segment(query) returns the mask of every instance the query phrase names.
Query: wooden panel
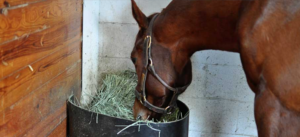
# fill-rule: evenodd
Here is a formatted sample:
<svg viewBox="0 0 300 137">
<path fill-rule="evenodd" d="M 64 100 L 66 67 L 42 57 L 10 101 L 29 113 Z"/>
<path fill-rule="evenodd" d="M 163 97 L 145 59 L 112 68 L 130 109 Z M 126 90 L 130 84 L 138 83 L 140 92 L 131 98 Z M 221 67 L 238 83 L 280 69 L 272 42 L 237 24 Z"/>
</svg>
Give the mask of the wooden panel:
<svg viewBox="0 0 300 137">
<path fill-rule="evenodd" d="M 81 77 L 82 15 L 82 0 L 0 0 L 0 97 L 0 137 L 21 136 L 66 136 L 66 100 L 73 92 L 76 96 L 80 96 L 81 88 Z"/>
<path fill-rule="evenodd" d="M 25 37 L 33 33 L 42 31 L 55 25 L 58 25 L 65 20 L 70 20 L 74 16 L 78 15 L 82 15 L 82 13 L 77 13 L 82 10 L 81 0 L 46 0 L 48 1 L 39 2 L 20 8 L 9 9 L 6 14 L 0 14 L 0 43 L 4 42 L 18 39 L 21 37 Z"/>
<path fill-rule="evenodd" d="M 81 74 L 81 62 L 74 64 L 70 69 L 65 72 L 49 82 L 49 83 L 28 96 L 27 96 L 22 99 L 16 104 L 7 110 L 0 113 L 3 117 L 0 120 L 0 136 L 25 136 L 27 132 L 35 135 L 31 130 L 40 129 L 35 125 L 47 125 L 47 121 L 52 121 L 47 119 L 47 117 L 51 118 L 50 114 L 55 113 L 60 113 L 58 109 L 65 105 L 67 99 L 71 93 L 76 91 L 80 90 Z M 40 122 L 46 122 L 44 123 L 38 123 Z M 45 126 L 46 128 L 49 126 Z"/>
<path fill-rule="evenodd" d="M 65 20 L 61 22 L 46 30 L 12 42 L 0 46 L 1 51 L 0 52 L 0 67 L 1 71 L 0 76 L 0 80 L 15 71 L 27 66 L 33 62 L 39 60 L 47 55 L 59 50 L 63 47 L 81 39 L 82 34 L 81 25 L 82 25 L 81 20 L 82 13 L 75 13 L 78 14 L 71 17 L 73 18 L 63 19 L 59 20 Z M 1 25 L 1 20 L 0 23 Z"/>
<path fill-rule="evenodd" d="M 66 137 L 67 133 L 66 126 L 67 128 L 67 119 L 66 119 L 58 126 L 57 127 L 48 137 Z"/>
<path fill-rule="evenodd" d="M 66 108 L 67 107 L 65 104 L 64 106 L 57 110 L 55 112 L 48 116 L 44 119 L 38 123 L 26 133 L 25 136 L 32 137 L 44 137 L 50 135 L 48 134 L 52 134 L 53 131 L 58 132 L 54 134 L 57 134 L 64 132 L 63 130 L 66 130 L 67 125 L 63 125 L 66 120 L 67 115 Z M 56 130 L 62 130 L 60 131 L 55 131 Z M 66 134 L 63 136 L 66 137 Z M 58 129 L 59 128 L 61 129 Z"/>
<path fill-rule="evenodd" d="M 81 42 L 78 41 L 77 43 L 70 46 L 66 46 L 61 50 L 35 63 L 31 65 L 32 71 L 29 66 L 0 81 L 0 102 L 3 102 L 0 106 L 0 111 L 8 108 L 15 103 L 20 99 L 45 83 L 63 72 L 70 66 L 81 58 Z"/>
<path fill-rule="evenodd" d="M 9 7 L 19 6 L 25 4 L 29 4 L 42 1 L 46 1 L 44 0 L 0 0 L 0 8 Z"/>
</svg>

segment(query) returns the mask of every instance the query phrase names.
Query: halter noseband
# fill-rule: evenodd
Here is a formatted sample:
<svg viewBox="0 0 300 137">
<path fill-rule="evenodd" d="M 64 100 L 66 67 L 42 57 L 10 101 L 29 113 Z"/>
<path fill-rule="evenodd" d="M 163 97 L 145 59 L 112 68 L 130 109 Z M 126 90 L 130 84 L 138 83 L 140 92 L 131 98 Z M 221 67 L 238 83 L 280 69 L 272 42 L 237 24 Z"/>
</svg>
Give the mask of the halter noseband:
<svg viewBox="0 0 300 137">
<path fill-rule="evenodd" d="M 144 44 L 144 51 L 146 62 L 142 72 L 141 91 L 140 93 L 137 89 L 135 92 L 136 97 L 141 103 L 142 104 L 150 110 L 151 110 L 157 113 L 163 113 L 163 114 L 172 112 L 176 106 L 176 101 L 179 95 L 184 92 L 189 85 L 189 84 L 183 87 L 175 88 L 174 88 L 170 86 L 156 73 L 152 59 L 151 55 L 152 39 L 152 30 L 154 21 L 158 15 L 159 14 L 156 14 L 151 21 L 149 26 L 149 30 L 147 36 L 145 37 Z M 167 107 L 163 108 L 155 106 L 148 102 L 146 97 L 145 86 L 148 73 L 148 71 L 163 85 L 168 89 L 174 92 L 171 100 Z"/>
</svg>

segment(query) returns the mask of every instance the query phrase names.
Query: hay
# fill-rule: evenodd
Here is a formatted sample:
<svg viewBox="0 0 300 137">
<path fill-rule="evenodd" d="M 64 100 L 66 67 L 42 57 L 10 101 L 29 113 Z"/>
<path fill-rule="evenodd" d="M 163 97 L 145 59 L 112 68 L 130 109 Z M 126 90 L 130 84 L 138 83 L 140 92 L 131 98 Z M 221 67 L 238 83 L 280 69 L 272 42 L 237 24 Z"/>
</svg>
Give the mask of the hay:
<svg viewBox="0 0 300 137">
<path fill-rule="evenodd" d="M 124 72 L 112 74 L 105 74 L 102 85 L 98 91 L 95 96 L 93 96 L 92 102 L 88 105 L 86 109 L 90 110 L 90 111 L 110 116 L 120 118 L 131 120 L 134 120 L 133 115 L 132 108 L 134 101 L 135 98 L 134 91 L 137 84 L 137 77 L 135 73 L 131 71 L 126 71 Z"/>
<path fill-rule="evenodd" d="M 166 114 L 161 117 L 160 121 L 164 122 L 175 121 L 181 119 L 182 117 L 183 119 L 182 114 L 179 109 L 180 108 L 176 108 L 173 113 L 169 114 Z"/>
<path fill-rule="evenodd" d="M 99 89 L 95 96 L 92 96 L 92 101 L 85 109 L 98 113 L 114 117 L 131 120 L 134 120 L 132 109 L 134 103 L 135 97 L 135 93 L 134 95 L 136 84 L 137 86 L 137 76 L 135 72 L 126 70 L 128 71 L 126 71 L 117 73 L 105 74 L 103 78 L 103 83 L 101 87 Z M 179 119 L 182 118 L 181 112 L 177 109 L 176 108 L 175 112 L 169 115 L 166 115 L 161 118 L 160 122 L 165 122 L 174 121 Z"/>
</svg>

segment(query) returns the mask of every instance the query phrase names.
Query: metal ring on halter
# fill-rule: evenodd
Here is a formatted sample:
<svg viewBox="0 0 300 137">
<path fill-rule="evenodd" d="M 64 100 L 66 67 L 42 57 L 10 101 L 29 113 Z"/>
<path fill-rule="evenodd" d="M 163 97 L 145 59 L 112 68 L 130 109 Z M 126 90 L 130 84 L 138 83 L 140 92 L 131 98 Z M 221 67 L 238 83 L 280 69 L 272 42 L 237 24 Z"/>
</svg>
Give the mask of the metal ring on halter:
<svg viewBox="0 0 300 137">
<path fill-rule="evenodd" d="M 144 104 L 141 98 L 140 100 L 139 100 L 141 104 Z"/>
<path fill-rule="evenodd" d="M 150 64 L 148 65 L 153 66 L 153 62 L 151 58 L 149 58 Z"/>
<path fill-rule="evenodd" d="M 166 114 L 171 114 L 172 113 L 171 110 L 172 108 L 169 106 L 165 108 L 165 111 L 168 113 Z"/>
</svg>

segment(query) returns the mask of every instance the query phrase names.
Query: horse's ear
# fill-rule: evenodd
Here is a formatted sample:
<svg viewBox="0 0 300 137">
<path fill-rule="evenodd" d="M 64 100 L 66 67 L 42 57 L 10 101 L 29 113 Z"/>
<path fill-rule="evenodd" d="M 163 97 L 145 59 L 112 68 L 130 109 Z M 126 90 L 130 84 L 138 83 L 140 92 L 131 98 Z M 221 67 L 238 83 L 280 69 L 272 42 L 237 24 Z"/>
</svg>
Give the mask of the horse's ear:
<svg viewBox="0 0 300 137">
<path fill-rule="evenodd" d="M 132 4 L 132 12 L 133 16 L 137 22 L 140 28 L 142 28 L 147 29 L 148 25 L 148 23 L 147 18 L 144 14 L 139 8 L 134 0 L 131 0 Z"/>
</svg>

